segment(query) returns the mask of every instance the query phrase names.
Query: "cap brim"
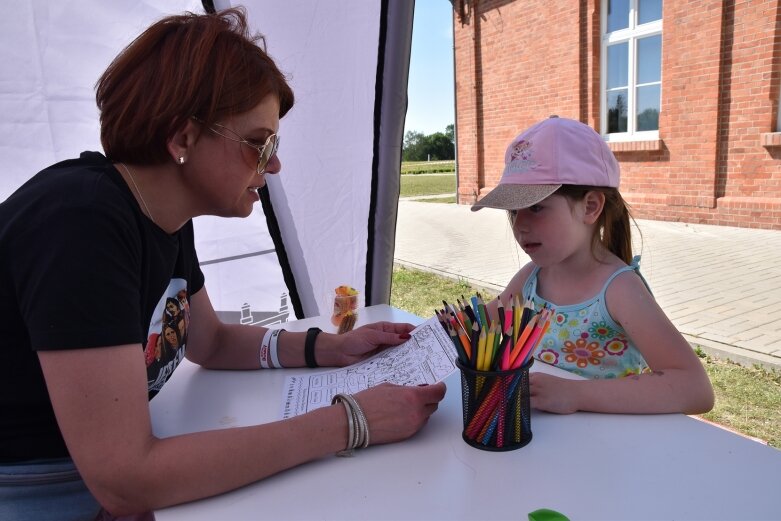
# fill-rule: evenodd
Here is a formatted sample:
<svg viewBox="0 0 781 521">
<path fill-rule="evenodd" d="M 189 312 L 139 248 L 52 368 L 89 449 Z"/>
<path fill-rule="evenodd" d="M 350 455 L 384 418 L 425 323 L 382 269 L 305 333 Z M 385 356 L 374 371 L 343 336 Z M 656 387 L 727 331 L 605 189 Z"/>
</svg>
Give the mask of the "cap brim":
<svg viewBox="0 0 781 521">
<path fill-rule="evenodd" d="M 473 212 L 486 207 L 507 210 L 514 210 L 526 208 L 538 203 L 551 195 L 563 185 L 558 184 L 556 185 L 532 185 L 510 184 L 500 184 L 470 208 Z"/>
</svg>

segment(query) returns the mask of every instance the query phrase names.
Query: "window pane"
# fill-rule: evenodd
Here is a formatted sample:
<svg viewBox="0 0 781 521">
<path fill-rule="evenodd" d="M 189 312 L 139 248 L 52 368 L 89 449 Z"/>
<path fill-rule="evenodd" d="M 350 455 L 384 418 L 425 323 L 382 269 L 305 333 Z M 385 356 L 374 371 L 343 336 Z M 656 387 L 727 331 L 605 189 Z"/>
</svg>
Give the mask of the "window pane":
<svg viewBox="0 0 781 521">
<path fill-rule="evenodd" d="M 637 88 L 637 131 L 659 130 L 658 122 L 660 107 L 660 84 L 655 85 L 649 85 Z"/>
<path fill-rule="evenodd" d="M 642 24 L 662 19 L 662 0 L 638 0 L 639 4 L 638 15 L 638 24 Z"/>
<path fill-rule="evenodd" d="M 624 43 L 612 45 L 607 48 L 607 88 L 610 89 L 620 87 L 624 87 L 628 85 L 628 43 Z"/>
<path fill-rule="evenodd" d="M 637 40 L 637 62 L 638 66 L 637 79 L 638 84 L 657 82 L 661 80 L 661 35 L 657 35 Z"/>
<path fill-rule="evenodd" d="M 629 0 L 608 0 L 607 5 L 607 31 L 608 33 L 613 31 L 627 28 L 629 25 Z"/>
<path fill-rule="evenodd" d="M 608 124 L 607 133 L 627 132 L 627 89 L 620 89 L 613 91 L 607 93 L 607 104 Z"/>
</svg>

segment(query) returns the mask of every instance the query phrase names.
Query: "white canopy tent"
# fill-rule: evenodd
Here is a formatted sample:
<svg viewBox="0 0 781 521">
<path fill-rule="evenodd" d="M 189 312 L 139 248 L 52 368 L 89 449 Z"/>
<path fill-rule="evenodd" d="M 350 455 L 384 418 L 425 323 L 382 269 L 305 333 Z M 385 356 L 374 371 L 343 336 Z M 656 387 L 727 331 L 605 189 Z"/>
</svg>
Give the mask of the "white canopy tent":
<svg viewBox="0 0 781 521">
<path fill-rule="evenodd" d="M 252 27 L 266 37 L 267 50 L 288 77 L 296 97 L 296 106 L 280 123 L 282 174 L 268 178 L 268 191 L 248 219 L 196 218 L 197 247 L 212 301 L 225 321 L 264 324 L 330 312 L 334 287 L 345 283 L 361 291 L 366 304 L 388 303 L 393 254 L 414 0 L 247 0 L 243 2 L 215 1 L 216 10 L 240 4 L 246 7 Z M 7 197 L 27 179 L 52 163 L 77 156 L 82 150 L 100 150 L 98 111 L 94 99 L 94 84 L 113 57 L 150 23 L 165 15 L 211 8 L 211 3 L 188 0 L 139 1 L 135 0 L 33 0 L 13 3 L 0 20 L 0 201 Z"/>
</svg>

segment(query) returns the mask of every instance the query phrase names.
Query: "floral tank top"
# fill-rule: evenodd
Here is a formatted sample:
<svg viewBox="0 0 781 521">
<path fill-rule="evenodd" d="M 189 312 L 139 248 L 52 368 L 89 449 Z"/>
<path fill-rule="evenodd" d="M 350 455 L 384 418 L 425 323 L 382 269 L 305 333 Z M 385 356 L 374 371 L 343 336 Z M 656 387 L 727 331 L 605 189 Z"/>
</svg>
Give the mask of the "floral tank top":
<svg viewBox="0 0 781 521">
<path fill-rule="evenodd" d="M 633 259 L 632 265 L 620 268 L 609 277 L 599 294 L 584 302 L 575 305 L 557 306 L 541 298 L 536 291 L 539 266 L 535 268 L 523 286 L 523 294 L 526 299 L 531 298 L 538 311 L 546 304 L 556 310 L 547 332 L 538 345 L 534 357 L 541 361 L 590 379 L 609 379 L 650 372 L 648 365 L 639 351 L 630 340 L 621 326 L 614 321 L 607 310 L 605 296 L 607 288 L 616 276 L 627 271 L 634 270 L 639 274 L 639 255 Z"/>
</svg>

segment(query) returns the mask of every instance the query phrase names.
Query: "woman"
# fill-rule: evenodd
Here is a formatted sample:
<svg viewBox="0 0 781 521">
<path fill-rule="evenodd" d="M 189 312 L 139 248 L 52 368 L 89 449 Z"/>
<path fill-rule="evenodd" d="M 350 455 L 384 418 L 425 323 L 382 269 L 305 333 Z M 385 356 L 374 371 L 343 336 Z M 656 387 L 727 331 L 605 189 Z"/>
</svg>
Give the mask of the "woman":
<svg viewBox="0 0 781 521">
<path fill-rule="evenodd" d="M 419 431 L 446 393 L 443 384 L 422 387 L 380 386 L 355 394 L 355 403 L 348 400 L 282 422 L 157 439 L 152 433 L 147 401 L 161 388 L 181 358 L 147 367 L 143 342 L 160 329 L 158 311 L 170 296 L 189 295 L 184 351 L 188 359 L 207 368 L 256 369 L 260 366 L 346 366 L 409 338 L 410 324 L 376 323 L 342 335 L 285 332 L 273 337 L 264 328 L 222 324 L 212 308 L 195 252 L 191 218 L 200 215 L 248 217 L 268 174 L 277 174 L 282 166 L 277 155 L 279 119 L 293 106 L 293 95 L 278 68 L 248 33 L 243 11 L 230 10 L 217 14 L 172 16 L 152 25 L 116 58 L 96 84 L 104 156 L 93 151 L 53 166 L 36 175 L 0 206 L 0 298 L 1 408 L 0 479 L 0 503 L 0 518 L 20 518 L 30 508 L 32 518 L 89 519 L 102 507 L 112 515 L 130 515 L 225 492 L 311 460 L 355 447 L 400 441 Z M 363 412 L 366 421 L 347 421 L 351 413 Z M 97 302 L 112 302 L 114 307 L 96 306 Z"/>
</svg>

